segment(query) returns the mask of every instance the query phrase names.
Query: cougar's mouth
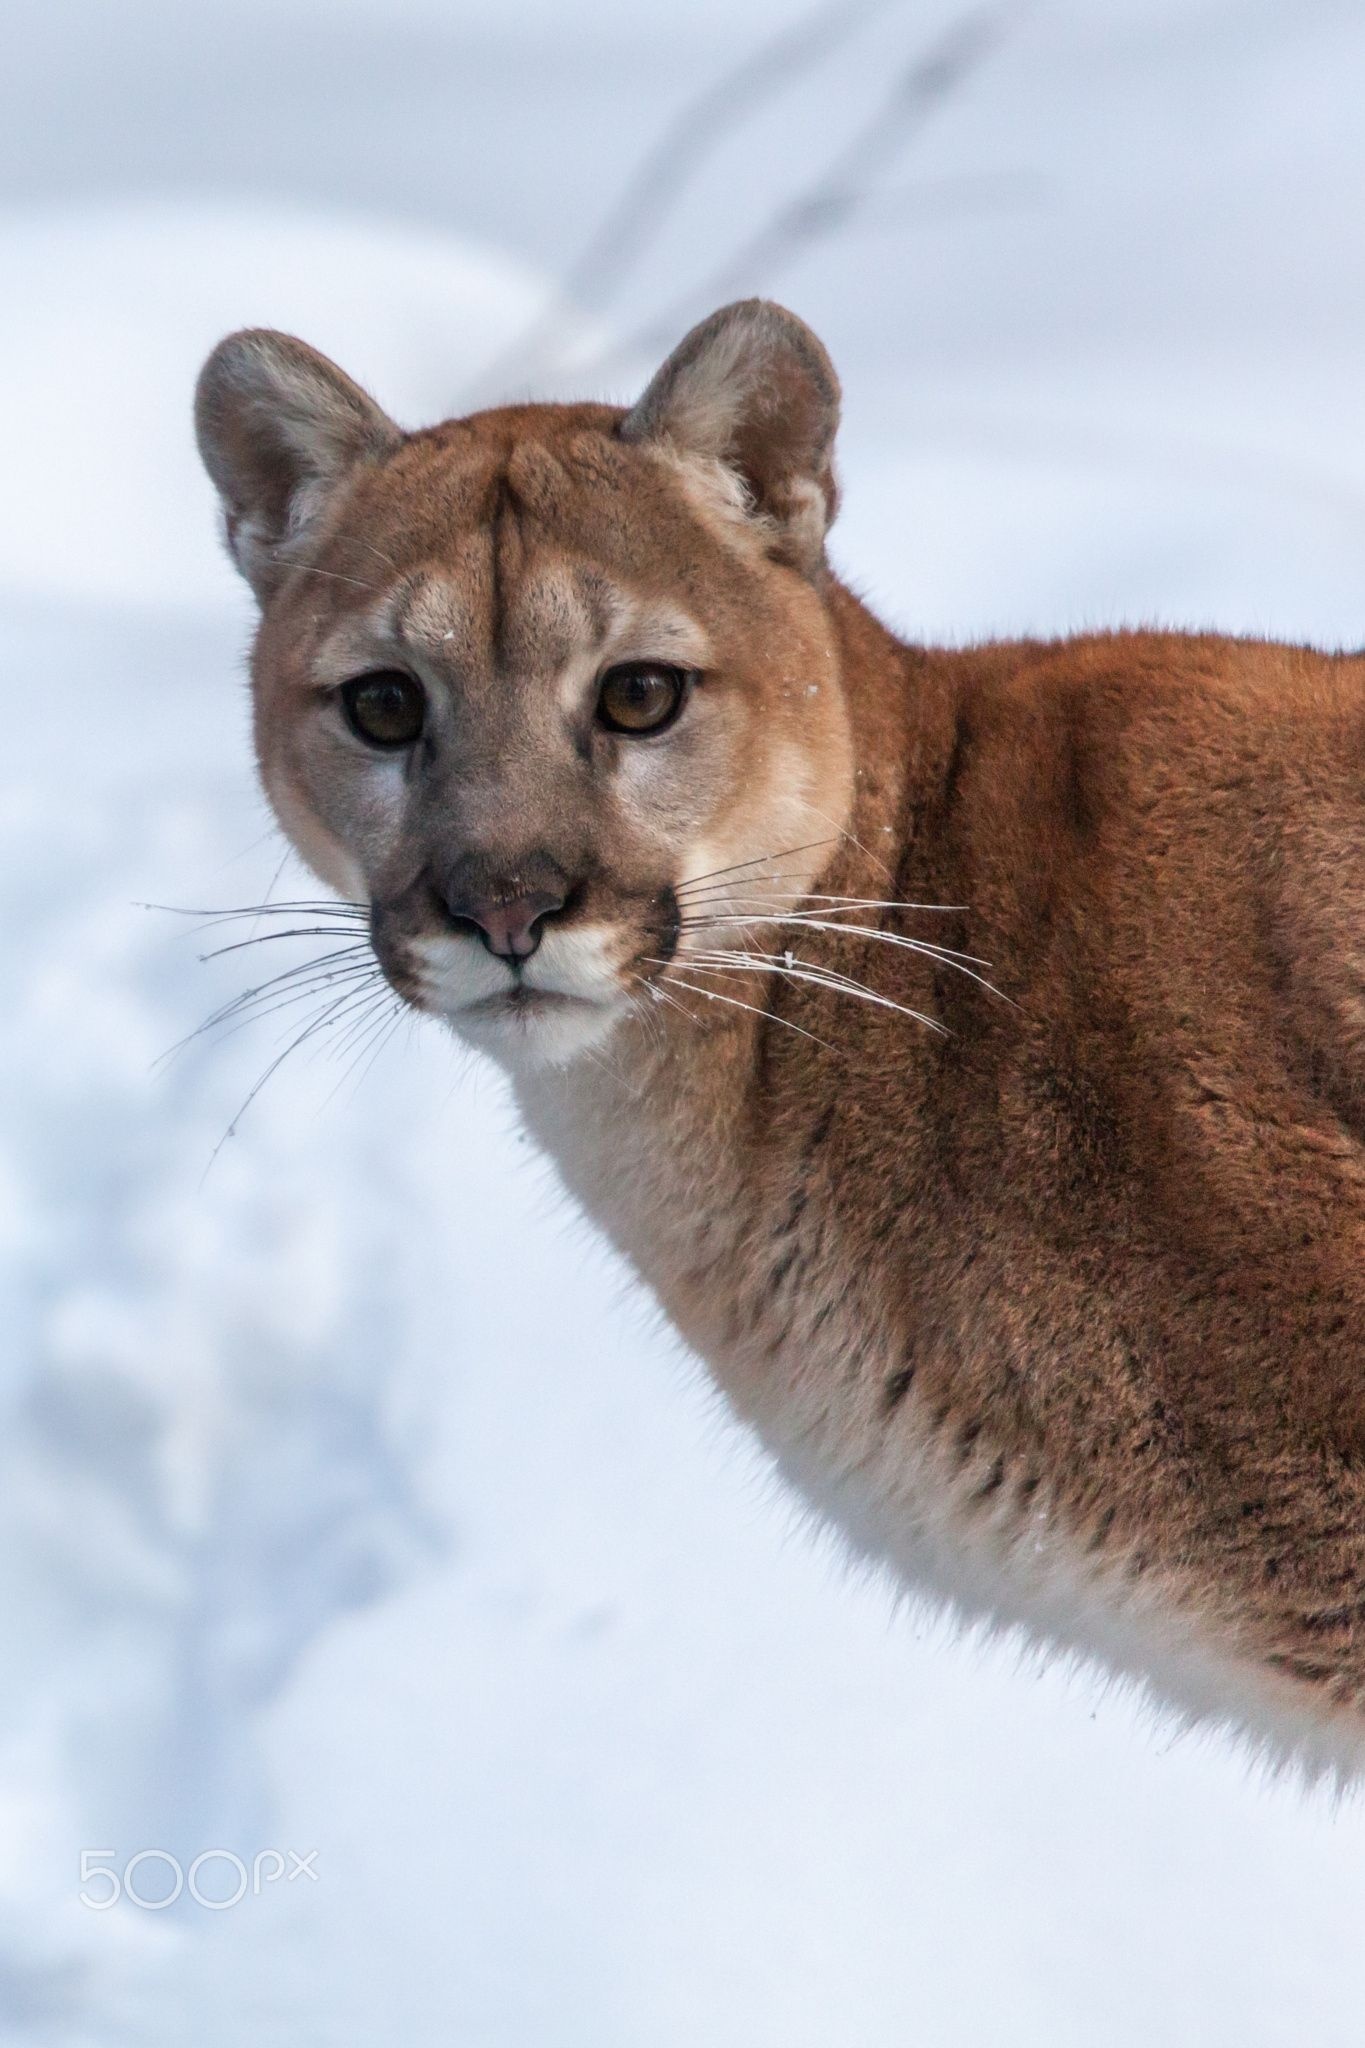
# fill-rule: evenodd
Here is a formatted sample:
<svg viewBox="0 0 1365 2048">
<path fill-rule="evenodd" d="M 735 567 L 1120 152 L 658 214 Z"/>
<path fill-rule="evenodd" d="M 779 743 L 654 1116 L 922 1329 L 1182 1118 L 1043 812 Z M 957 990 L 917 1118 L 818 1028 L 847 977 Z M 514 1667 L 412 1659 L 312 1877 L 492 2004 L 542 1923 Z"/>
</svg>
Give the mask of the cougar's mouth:
<svg viewBox="0 0 1365 2048">
<path fill-rule="evenodd" d="M 530 1018 L 550 1011 L 580 1009 L 590 1010 L 603 1007 L 597 1000 L 556 990 L 538 988 L 524 983 L 518 983 L 507 989 L 487 995 L 463 1007 L 459 1014 L 464 1017 L 479 1017 L 491 1019 L 502 1017 Z"/>
<path fill-rule="evenodd" d="M 585 944 L 581 933 L 575 942 L 547 940 L 523 969 L 512 970 L 476 942 L 442 934 L 410 939 L 403 949 L 411 1000 L 472 1045 L 515 1067 L 563 1066 L 611 1033 L 627 1005 L 620 977 L 608 964 L 608 939 Z"/>
</svg>

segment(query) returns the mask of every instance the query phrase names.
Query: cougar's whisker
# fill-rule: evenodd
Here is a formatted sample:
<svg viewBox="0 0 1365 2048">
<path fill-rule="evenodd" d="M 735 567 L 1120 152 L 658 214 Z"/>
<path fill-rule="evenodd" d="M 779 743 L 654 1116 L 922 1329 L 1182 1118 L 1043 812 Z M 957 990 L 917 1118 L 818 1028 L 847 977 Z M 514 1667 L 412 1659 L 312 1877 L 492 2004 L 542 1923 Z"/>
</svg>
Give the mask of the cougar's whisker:
<svg viewBox="0 0 1365 2048">
<path fill-rule="evenodd" d="M 299 964 L 285 973 L 244 992 L 219 1007 L 196 1028 L 159 1055 L 153 1067 L 162 1066 L 206 1033 L 225 1026 L 222 1035 L 227 1037 L 244 1024 L 273 1013 L 277 1007 L 285 1007 L 318 988 L 344 981 L 350 982 L 366 974 L 380 975 L 381 971 L 373 960 L 344 961 L 344 956 L 334 955 Z"/>
<path fill-rule="evenodd" d="M 377 966 L 358 965 L 352 968 L 338 969 L 302 980 L 294 987 L 286 987 L 267 1001 L 242 1012 L 231 1020 L 231 1029 L 235 1031 L 248 1024 L 274 1016 L 277 1012 L 293 1005 L 308 994 L 345 984 L 359 989 L 382 980 L 382 974 Z"/>
<path fill-rule="evenodd" d="M 946 1027 L 926 1014 L 899 1002 L 833 969 L 826 969 L 815 963 L 797 960 L 789 954 L 766 955 L 725 951 L 709 955 L 692 953 L 685 956 L 689 971 L 730 972 L 755 971 L 777 973 L 793 981 L 801 981 L 883 1007 L 913 1020 L 940 1035 L 950 1035 Z"/>
<path fill-rule="evenodd" d="M 339 971 L 352 965 L 375 964 L 368 945 L 358 942 L 351 942 L 322 955 L 296 962 L 289 967 L 231 998 L 207 1021 L 211 1022 L 229 1014 L 240 1004 L 284 986 L 298 978 L 327 970 Z"/>
<path fill-rule="evenodd" d="M 629 994 L 626 1003 L 631 1016 L 638 1023 L 656 1049 L 662 1042 L 662 1026 L 656 1010 L 638 994 Z M 645 977 L 632 972 L 630 977 L 641 990 L 651 990 L 656 986 Z"/>
<path fill-rule="evenodd" d="M 753 857 L 726 867 L 715 869 L 691 878 L 675 887 L 674 894 L 680 897 L 700 884 L 770 861 L 776 861 L 792 858 L 801 853 L 834 843 L 833 839 L 823 839 L 772 853 Z"/>
<path fill-rule="evenodd" d="M 965 914 L 968 906 L 957 904 L 933 904 L 892 899 L 873 899 L 850 895 L 836 895 L 795 887 L 788 889 L 769 889 L 767 877 L 753 880 L 747 887 L 764 890 L 764 901 L 787 900 L 838 907 L 934 914 Z M 741 885 L 726 883 L 698 891 L 695 899 L 688 897 L 688 908 L 694 901 L 703 902 L 714 896 L 723 899 L 729 898 Z M 775 876 L 772 881 L 787 881 L 791 877 Z M 734 895 L 735 903 L 745 900 L 741 895 Z"/>
<path fill-rule="evenodd" d="M 265 943 L 299 939 L 313 936 L 344 937 L 354 946 L 368 945 L 368 939 L 353 937 L 354 927 L 325 925 L 320 924 L 261 933 L 249 938 L 214 947 L 200 956 L 201 961 L 206 962 Z"/>
<path fill-rule="evenodd" d="M 790 925 L 823 932 L 844 933 L 953 961 L 967 962 L 975 966 L 990 967 L 989 960 L 935 942 L 875 927 L 838 921 L 830 914 L 796 911 L 733 910 L 681 921 L 681 929 L 701 930 L 746 927 L 762 924 Z"/>
<path fill-rule="evenodd" d="M 395 1035 L 408 1012 L 406 1006 L 397 998 L 386 1029 L 381 1029 L 367 1059 L 357 1075 L 355 1084 L 357 1092 Z"/>
<path fill-rule="evenodd" d="M 652 999 L 665 1004 L 694 1024 L 699 1020 L 674 997 L 662 981 L 634 973 L 633 978 L 640 986 L 648 991 Z M 649 1015 L 649 1011 L 642 1006 L 642 1014 Z M 657 1024 L 657 1019 L 650 1018 Z"/>
<path fill-rule="evenodd" d="M 366 982 L 352 985 L 331 1000 L 330 1007 L 324 1004 L 324 1015 L 315 1018 L 311 1026 L 307 1026 L 299 1042 L 302 1043 L 325 1027 L 329 1031 L 336 1029 L 346 1018 L 355 1024 L 386 991 Z"/>
<path fill-rule="evenodd" d="M 332 536 L 337 543 L 363 548 L 398 574 L 402 573 L 395 560 L 371 542 L 351 533 L 339 533 Z"/>
<path fill-rule="evenodd" d="M 686 981 L 675 970 L 670 976 L 673 986 L 682 988 L 708 1001 L 721 1001 L 767 1021 L 779 1024 L 831 1052 L 837 1050 L 816 1034 L 769 1009 L 761 1008 L 724 994 Z M 670 964 L 662 961 L 652 961 L 648 963 L 662 967 Z"/>
<path fill-rule="evenodd" d="M 719 931 L 725 929 L 750 930 L 758 924 L 794 927 L 824 933 L 841 934 L 899 948 L 961 973 L 991 994 L 1017 1008 L 1017 1004 L 976 968 L 991 966 L 989 961 L 928 942 L 874 928 L 799 915 L 771 916 L 738 914 L 697 921 L 693 926 L 683 925 L 682 930 Z"/>
<path fill-rule="evenodd" d="M 236 1132 L 243 1118 L 266 1085 L 291 1054 L 319 1032 L 331 1029 L 364 997 L 365 992 L 347 991 L 331 999 L 309 1018 L 302 1029 L 269 1064 L 252 1087 L 215 1146 L 205 1167 L 205 1178 L 211 1169 L 223 1147 Z"/>
<path fill-rule="evenodd" d="M 341 1076 L 325 1100 L 329 1103 L 358 1069 L 368 1070 L 367 1056 L 377 1051 L 387 1029 L 393 1022 L 395 1007 L 401 1008 L 401 1001 L 392 990 L 386 987 L 374 992 L 369 1003 L 361 1007 L 356 1017 L 331 1050 L 338 1059 L 352 1055 Z"/>
<path fill-rule="evenodd" d="M 269 1006 L 242 1015 L 223 1025 L 215 1038 L 215 1044 L 222 1043 L 254 1024 L 263 1023 L 277 1014 L 296 1007 L 300 1004 L 330 990 L 332 982 L 321 982 L 312 986 L 293 991 Z M 177 1053 L 201 1034 L 196 1033 L 172 1051 Z M 168 1054 L 161 1056 L 163 1062 L 169 1058 Z"/>
<path fill-rule="evenodd" d="M 198 908 L 152 904 L 142 906 L 178 915 L 199 917 L 214 922 L 227 922 L 247 918 L 301 914 L 320 916 L 363 917 L 368 915 L 369 905 L 322 899 L 283 899 L 259 904 L 213 908 Z"/>
<path fill-rule="evenodd" d="M 847 827 L 840 827 L 834 819 L 813 804 L 808 807 L 834 827 L 839 836 L 853 845 L 877 868 L 889 879 L 894 879 L 891 868 Z"/>
<path fill-rule="evenodd" d="M 369 920 L 369 905 L 336 901 L 317 901 L 302 899 L 213 909 L 142 902 L 137 907 L 179 917 L 191 917 L 201 921 L 193 928 L 193 935 L 240 922 L 258 923 L 263 919 L 296 916 L 335 921 L 335 929 L 342 931 Z"/>
<path fill-rule="evenodd" d="M 305 573 L 341 582 L 377 595 L 383 595 L 382 587 L 359 578 L 298 561 L 290 561 L 286 558 L 286 573 Z M 282 551 L 275 550 L 277 557 Z"/>
<path fill-rule="evenodd" d="M 342 1091 L 350 1081 L 355 1080 L 357 1091 L 398 1023 L 398 1016 L 385 1007 L 381 1007 L 377 1017 L 371 1012 L 366 1012 L 364 1032 L 358 1038 L 352 1037 L 334 1049 L 339 1057 L 343 1056 L 349 1045 L 357 1046 L 354 1055 L 324 1099 L 321 1107 L 326 1108 Z"/>
</svg>

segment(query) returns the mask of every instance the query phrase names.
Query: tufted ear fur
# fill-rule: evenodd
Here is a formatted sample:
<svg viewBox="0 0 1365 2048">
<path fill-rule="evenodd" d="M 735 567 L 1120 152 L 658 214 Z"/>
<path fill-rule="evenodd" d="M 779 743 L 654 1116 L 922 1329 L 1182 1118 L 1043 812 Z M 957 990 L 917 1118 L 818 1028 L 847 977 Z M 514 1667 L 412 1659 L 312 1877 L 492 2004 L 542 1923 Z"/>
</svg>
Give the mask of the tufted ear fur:
<svg viewBox="0 0 1365 2048">
<path fill-rule="evenodd" d="M 196 391 L 196 430 L 201 456 L 222 500 L 228 545 L 237 565 L 263 604 L 288 569 L 280 552 L 307 533 L 336 484 L 359 462 L 380 459 L 402 441 L 401 429 L 330 360 L 292 337 L 266 330 L 246 330 L 219 342 L 202 370 Z"/>
<path fill-rule="evenodd" d="M 765 519 L 773 535 L 772 554 L 811 576 L 823 567 L 825 535 L 838 503 L 832 458 L 839 413 L 840 385 L 826 351 L 810 329 L 794 315 L 771 301 L 749 299 L 722 308 L 691 330 L 664 364 L 619 429 L 624 440 L 645 443 L 659 440 L 681 453 L 712 459 L 740 478 L 752 511 Z"/>
</svg>

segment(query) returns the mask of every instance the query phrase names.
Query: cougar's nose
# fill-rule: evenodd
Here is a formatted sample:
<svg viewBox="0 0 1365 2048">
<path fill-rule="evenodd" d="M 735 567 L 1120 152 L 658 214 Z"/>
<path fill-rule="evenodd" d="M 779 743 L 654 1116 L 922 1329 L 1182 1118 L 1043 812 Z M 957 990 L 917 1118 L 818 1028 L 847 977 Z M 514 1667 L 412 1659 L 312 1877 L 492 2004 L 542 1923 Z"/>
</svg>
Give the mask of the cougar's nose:
<svg viewBox="0 0 1365 2048">
<path fill-rule="evenodd" d="M 516 964 L 534 955 L 542 938 L 545 921 L 565 905 L 565 892 L 548 889 L 505 897 L 485 893 L 465 892 L 456 888 L 445 893 L 445 906 L 450 917 L 458 924 L 473 927 L 491 953 Z"/>
</svg>

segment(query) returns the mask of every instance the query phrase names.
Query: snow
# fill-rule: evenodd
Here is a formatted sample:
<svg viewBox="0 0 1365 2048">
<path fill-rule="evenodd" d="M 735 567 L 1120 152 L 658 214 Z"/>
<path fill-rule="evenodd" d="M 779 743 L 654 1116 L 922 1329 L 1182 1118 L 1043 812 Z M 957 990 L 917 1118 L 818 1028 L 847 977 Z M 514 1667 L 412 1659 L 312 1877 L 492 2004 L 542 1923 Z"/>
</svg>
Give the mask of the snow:
<svg viewBox="0 0 1365 2048">
<path fill-rule="evenodd" d="M 146 198 L 16 209 L 0 221 L 0 245 L 11 304 L 41 308 L 41 318 L 10 323 L 0 342 L 0 375 L 26 401 L 9 427 L 9 473 L 21 483 L 0 526 L 0 578 L 35 596 L 199 614 L 223 606 L 226 585 L 212 493 L 184 427 L 198 365 L 225 331 L 255 325 L 300 329 L 363 382 L 382 380 L 389 409 L 416 422 L 447 413 L 456 393 L 455 365 L 495 355 L 553 304 L 554 294 L 531 270 L 505 256 L 386 220 L 340 219 L 304 208 Z"/>
<path fill-rule="evenodd" d="M 197 362 L 220 331 L 260 321 L 305 333 L 410 422 L 439 416 L 558 299 L 555 281 L 658 119 L 785 18 L 778 6 L 689 4 L 664 19 L 606 0 L 572 23 L 541 0 L 184 9 L 28 3 L 0 91 L 0 366 L 10 398 L 0 530 L 0 666 L 9 714 L 0 777 L 9 1098 L 0 1144 L 0 1313 L 11 1339 L 0 1387 L 0 2034 L 19 2045 L 303 2043 L 458 2048 L 823 2048 L 1358 2043 L 1365 1996 L 1365 1809 L 1260 1779 L 1217 1740 L 1180 1741 L 1096 1681 L 930 1628 L 840 1564 L 523 1141 L 495 1076 L 418 1026 L 334 1060 L 296 1055 L 218 1145 L 281 1040 L 279 1017 L 160 1056 L 256 974 L 189 919 L 141 907 L 255 901 L 276 879 L 281 851 L 253 784 L 240 668 L 249 611 L 221 556 L 186 417 Z M 1026 173 L 1020 194 L 920 216 L 899 200 L 771 280 L 830 340 L 849 393 L 838 561 L 905 630 L 947 638 L 1153 618 L 1358 643 L 1365 611 L 1358 89 L 1365 32 L 1352 5 L 1059 3 L 1035 9 L 888 183 Z M 710 242 L 803 167 L 811 123 L 849 125 L 938 7 L 874 14 L 858 41 L 699 170 L 657 252 L 612 306 L 565 310 L 568 351 L 633 334 L 710 266 Z M 209 1849 L 318 1857 L 230 1910 L 82 1906 L 81 1850 L 192 1858 Z"/>
</svg>

